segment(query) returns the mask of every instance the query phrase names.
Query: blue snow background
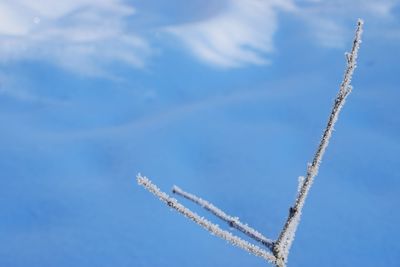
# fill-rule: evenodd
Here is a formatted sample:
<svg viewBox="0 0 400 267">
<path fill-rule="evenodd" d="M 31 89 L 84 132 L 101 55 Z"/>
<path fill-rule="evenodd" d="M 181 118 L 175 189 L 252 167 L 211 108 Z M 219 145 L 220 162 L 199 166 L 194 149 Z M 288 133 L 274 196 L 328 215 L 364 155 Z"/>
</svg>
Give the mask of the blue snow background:
<svg viewBox="0 0 400 267">
<path fill-rule="evenodd" d="M 133 33 L 146 43 L 146 48 L 123 47 L 123 58 L 130 53 L 137 55 L 138 62 L 132 64 L 111 53 L 120 49 L 113 39 L 90 39 L 87 43 L 95 48 L 87 59 L 80 61 L 86 52 L 63 51 L 73 40 L 60 38 L 57 42 L 29 26 L 26 31 L 0 28 L 0 266 L 9 267 L 117 266 L 152 267 L 209 266 L 267 266 L 264 261 L 226 243 L 168 208 L 137 184 L 135 178 L 140 171 L 166 192 L 175 184 L 208 200 L 272 238 L 278 235 L 296 193 L 298 176 L 305 174 L 307 162 L 311 161 L 342 78 L 345 64 L 344 52 L 350 49 L 357 17 L 365 18 L 365 32 L 353 84 L 354 89 L 345 106 L 307 202 L 289 259 L 289 266 L 400 266 L 399 206 L 400 202 L 400 107 L 399 76 L 400 44 L 400 1 L 383 1 L 377 4 L 387 5 L 386 13 L 363 8 L 375 1 L 285 1 L 297 7 L 297 11 L 274 10 L 266 14 L 266 23 L 276 23 L 271 37 L 274 49 L 260 52 L 249 48 L 264 63 L 231 59 L 229 54 L 224 64 L 202 58 L 180 37 L 165 29 L 171 26 L 195 23 L 221 14 L 237 1 L 123 1 L 104 0 L 120 7 L 134 6 L 136 13 L 124 17 L 120 35 Z M 108 8 L 96 7 L 97 1 L 83 0 L 56 18 L 22 0 L 15 7 L 12 1 L 0 3 L 1 23 L 7 25 L 6 19 L 23 8 L 34 10 L 35 26 L 46 25 L 62 32 L 69 16 L 89 6 L 92 13 L 101 16 Z M 191 209 L 211 219 L 225 229 L 230 228 L 190 203 L 181 201 Z M 337 36 L 319 23 L 327 20 L 340 29 Z M 16 14 L 10 25 L 27 18 Z M 261 31 L 269 25 L 254 24 Z M 319 30 L 326 39 L 315 37 Z"/>
</svg>

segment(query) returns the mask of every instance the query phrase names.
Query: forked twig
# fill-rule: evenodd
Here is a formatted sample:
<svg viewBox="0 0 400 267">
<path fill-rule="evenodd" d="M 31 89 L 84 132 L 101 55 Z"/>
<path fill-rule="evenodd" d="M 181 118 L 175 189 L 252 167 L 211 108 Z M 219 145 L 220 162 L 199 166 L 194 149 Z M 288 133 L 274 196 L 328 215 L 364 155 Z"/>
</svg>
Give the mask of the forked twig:
<svg viewBox="0 0 400 267">
<path fill-rule="evenodd" d="M 201 226 L 213 234 L 221 238 L 226 240 L 233 245 L 241 248 L 255 255 L 256 256 L 261 257 L 270 262 L 275 264 L 276 260 L 275 256 L 267 251 L 240 238 L 234 235 L 227 231 L 221 229 L 218 225 L 214 224 L 198 215 L 182 205 L 176 199 L 172 198 L 167 194 L 163 192 L 147 178 L 142 176 L 138 173 L 137 179 L 138 184 L 141 185 L 156 196 L 170 207 L 182 214 L 189 219 L 193 221 Z"/>
<path fill-rule="evenodd" d="M 288 255 L 299 223 L 305 201 L 309 191 L 318 172 L 320 164 L 332 134 L 334 127 L 344 103 L 352 88 L 350 84 L 356 64 L 362 33 L 363 21 L 359 19 L 357 23 L 357 27 L 351 51 L 350 53 L 346 53 L 346 69 L 344 74 L 344 78 L 340 86 L 339 92 L 337 95 L 325 129 L 318 147 L 313 158 L 312 163 L 308 164 L 307 172 L 305 178 L 300 176 L 298 193 L 294 204 L 289 210 L 289 215 L 277 240 L 273 241 L 269 239 L 254 229 L 240 222 L 238 218 L 230 216 L 212 204 L 175 186 L 173 192 L 188 199 L 201 206 L 243 233 L 266 246 L 271 252 L 271 253 L 238 237 L 203 218 L 191 211 L 163 192 L 148 179 L 138 174 L 137 179 L 138 183 L 144 187 L 168 205 L 212 233 L 245 250 L 257 256 L 261 257 L 278 267 L 285 267 L 287 262 Z"/>
</svg>

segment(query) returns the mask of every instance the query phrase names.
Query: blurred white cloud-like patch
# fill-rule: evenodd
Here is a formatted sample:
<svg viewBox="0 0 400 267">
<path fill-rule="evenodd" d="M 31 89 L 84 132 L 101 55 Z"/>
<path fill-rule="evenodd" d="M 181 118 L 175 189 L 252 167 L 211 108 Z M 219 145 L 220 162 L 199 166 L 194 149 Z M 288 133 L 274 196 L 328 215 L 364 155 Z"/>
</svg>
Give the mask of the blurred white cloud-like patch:
<svg viewBox="0 0 400 267">
<path fill-rule="evenodd" d="M 369 0 L 355 0 L 351 1 L 341 0 L 330 0 L 326 1 L 312 0 L 302 0 L 297 2 L 295 15 L 308 25 L 311 33 L 310 36 L 319 44 L 326 47 L 341 48 L 346 44 L 347 37 L 353 29 L 348 27 L 351 22 L 355 22 L 357 18 L 361 18 L 365 20 L 367 24 L 369 35 L 374 36 L 383 36 L 385 31 L 391 31 L 390 27 L 397 24 L 392 22 L 397 19 L 393 13 L 396 6 L 399 6 L 400 1 L 396 0 L 383 0 L 379 1 Z"/>
<path fill-rule="evenodd" d="M 246 1 L 238 0 L 226 0 L 225 7 L 216 14 L 204 16 L 204 19 L 194 19 L 193 21 L 170 26 L 166 28 L 169 33 L 178 38 L 192 54 L 202 61 L 212 65 L 227 68 L 256 64 L 265 64 L 269 62 L 266 54 L 274 51 L 274 34 L 279 28 L 279 14 L 284 12 L 296 20 L 299 24 L 300 29 L 307 25 L 309 38 L 314 42 L 322 46 L 332 48 L 343 48 L 350 34 L 352 34 L 354 24 L 358 18 L 364 18 L 368 24 L 370 35 L 382 35 L 382 28 L 385 22 L 392 23 L 396 19 L 393 13 L 394 8 L 399 5 L 399 0 L 384 0 L 380 1 L 364 0 L 347 1 L 343 0 L 330 0 L 326 1 L 314 0 L 300 0 L 296 1 L 286 0 L 282 1 L 270 0 L 250 0 Z"/>
<path fill-rule="evenodd" d="M 6 0 L 0 2 L 0 62 L 5 63 L 16 60 L 31 59 L 48 61 L 80 73 L 92 75 L 101 74 L 107 64 L 114 62 L 123 63 L 137 67 L 143 67 L 146 58 L 150 53 L 150 48 L 146 40 L 127 28 L 126 20 L 135 13 L 135 9 L 131 6 L 118 0 L 63 0 L 59 1 L 41 0 L 32 1 L 28 0 Z"/>
<path fill-rule="evenodd" d="M 183 45 L 192 55 L 201 61 L 213 66 L 228 68 L 266 64 L 270 62 L 268 56 L 276 50 L 274 35 L 278 31 L 280 20 L 285 19 L 285 15 L 290 16 L 296 27 L 312 42 L 331 48 L 343 48 L 352 33 L 356 19 L 360 17 L 366 19 L 369 35 L 385 38 L 398 38 L 399 20 L 394 12 L 399 6 L 399 0 L 357 0 L 351 1 L 337 0 L 212 0 L 205 2 L 198 0 L 185 1 L 175 0 L 164 2 L 153 0 L 137 2 L 134 7 L 125 0 L 61 0 L 57 1 L 43 0 L 1 0 L 0 5 L 0 64 L 22 60 L 33 60 L 50 62 L 81 74 L 92 75 L 108 75 L 111 64 L 117 63 L 139 68 L 146 66 L 150 57 L 166 48 L 164 40 L 157 39 L 153 33 L 163 31 L 177 40 L 176 46 Z M 155 26 L 150 22 L 156 17 L 161 22 Z M 159 47 L 154 47 L 153 43 L 157 43 Z"/>
<path fill-rule="evenodd" d="M 211 17 L 207 17 L 203 20 L 198 20 L 179 25 L 167 27 L 167 31 L 179 38 L 194 55 L 200 59 L 210 64 L 222 67 L 236 67 L 248 64 L 262 64 L 269 63 L 264 54 L 273 51 L 274 47 L 273 42 L 273 36 L 276 31 L 278 26 L 277 19 L 277 12 L 280 10 L 292 10 L 294 6 L 291 0 L 278 1 L 272 0 L 267 1 L 251 0 L 246 1 L 238 0 L 230 0 L 227 4 L 225 9 Z"/>
</svg>

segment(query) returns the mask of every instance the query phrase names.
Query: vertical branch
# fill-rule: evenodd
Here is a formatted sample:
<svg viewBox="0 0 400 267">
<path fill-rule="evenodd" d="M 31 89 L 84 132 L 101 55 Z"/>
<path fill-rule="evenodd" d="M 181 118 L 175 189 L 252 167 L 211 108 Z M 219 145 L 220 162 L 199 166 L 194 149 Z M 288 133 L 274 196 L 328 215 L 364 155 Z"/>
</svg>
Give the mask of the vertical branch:
<svg viewBox="0 0 400 267">
<path fill-rule="evenodd" d="M 259 257 L 261 257 L 278 267 L 285 267 L 290 249 L 301 217 L 303 207 L 309 191 L 318 172 L 320 164 L 332 134 L 336 122 L 347 97 L 352 89 L 350 84 L 356 64 L 363 26 L 363 22 L 360 18 L 357 23 L 357 27 L 352 47 L 350 53 L 346 53 L 346 67 L 343 80 L 338 93 L 336 97 L 325 129 L 313 159 L 308 165 L 307 172 L 305 177 L 299 177 L 298 191 L 294 205 L 290 207 L 288 217 L 278 238 L 275 242 L 268 239 L 260 233 L 239 221 L 238 218 L 232 217 L 210 203 L 196 196 L 186 192 L 176 187 L 173 188 L 173 192 L 190 200 L 201 206 L 243 233 L 267 246 L 273 252 L 271 253 L 238 237 L 227 231 L 223 230 L 217 225 L 212 223 L 186 208 L 161 190 L 148 179 L 139 175 L 137 177 L 138 184 L 141 185 L 169 206 L 215 235 L 226 240 L 233 245 L 237 246 Z"/>
<path fill-rule="evenodd" d="M 287 258 L 301 215 L 304 204 L 308 193 L 312 185 L 314 178 L 318 173 L 320 164 L 330 139 L 336 122 L 347 97 L 351 91 L 351 81 L 354 70 L 356 67 L 356 62 L 361 39 L 363 21 L 359 19 L 357 23 L 357 27 L 351 51 L 350 53 L 346 53 L 347 66 L 344 74 L 344 78 L 340 86 L 340 90 L 336 98 L 326 127 L 319 145 L 314 156 L 312 163 L 308 164 L 307 173 L 304 181 L 301 186 L 294 204 L 290 209 L 288 218 L 274 246 L 274 255 L 284 263 L 280 265 L 285 266 Z"/>
</svg>

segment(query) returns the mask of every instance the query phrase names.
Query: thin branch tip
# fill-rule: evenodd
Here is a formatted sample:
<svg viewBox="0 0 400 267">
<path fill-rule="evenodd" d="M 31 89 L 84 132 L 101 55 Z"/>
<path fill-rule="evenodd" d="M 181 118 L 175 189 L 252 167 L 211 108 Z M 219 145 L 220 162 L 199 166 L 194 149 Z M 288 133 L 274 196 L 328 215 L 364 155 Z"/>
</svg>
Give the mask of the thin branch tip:
<svg viewBox="0 0 400 267">
<path fill-rule="evenodd" d="M 145 177 L 143 177 L 139 172 L 136 176 L 137 183 L 140 185 L 143 184 L 144 180 L 145 182 Z"/>
<path fill-rule="evenodd" d="M 179 186 L 173 185 L 173 187 L 171 189 L 172 193 L 176 194 L 182 190 L 178 187 Z"/>
<path fill-rule="evenodd" d="M 228 224 L 230 227 L 234 228 L 256 241 L 259 242 L 270 249 L 272 249 L 273 245 L 273 241 L 262 234 L 256 230 L 245 224 L 240 221 L 238 217 L 233 216 L 229 215 L 222 210 L 211 203 L 193 194 L 189 193 L 178 187 L 174 185 L 173 189 L 173 193 L 174 193 L 182 197 L 187 199 L 200 206 Z"/>
<path fill-rule="evenodd" d="M 199 216 L 197 213 L 193 212 L 178 202 L 178 201 L 162 191 L 154 184 L 148 178 L 137 175 L 138 183 L 155 196 L 161 201 L 177 211 L 187 218 L 196 223 L 208 231 L 212 234 L 224 239 L 233 245 L 238 247 L 254 255 L 262 258 L 271 263 L 275 264 L 277 261 L 276 257 L 272 254 L 264 249 L 249 242 L 227 231 L 222 229 L 217 225 Z"/>
</svg>

